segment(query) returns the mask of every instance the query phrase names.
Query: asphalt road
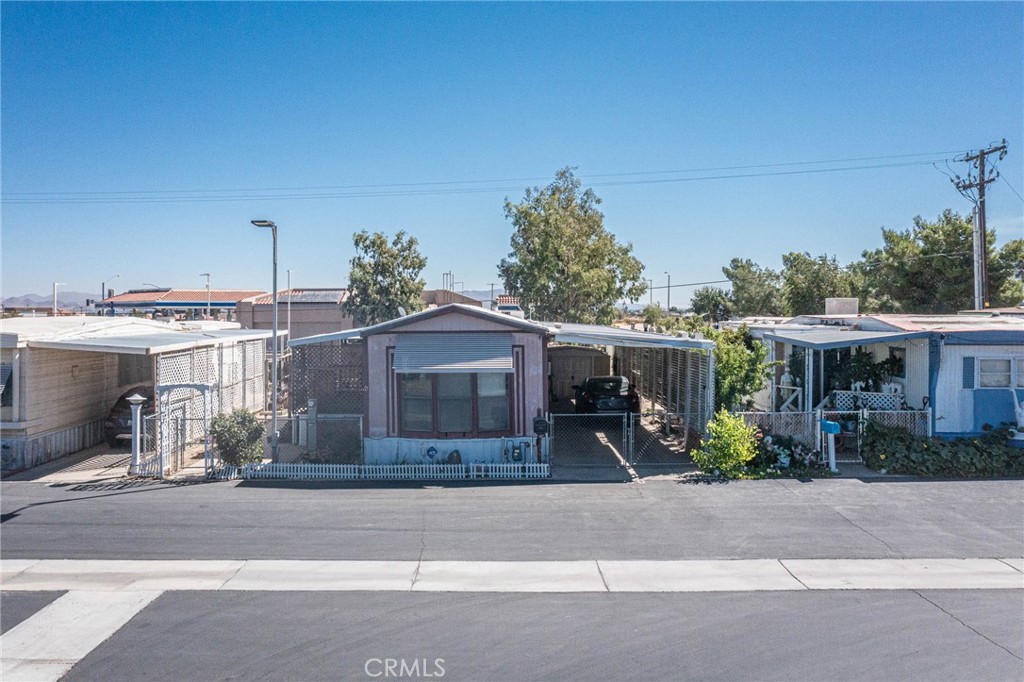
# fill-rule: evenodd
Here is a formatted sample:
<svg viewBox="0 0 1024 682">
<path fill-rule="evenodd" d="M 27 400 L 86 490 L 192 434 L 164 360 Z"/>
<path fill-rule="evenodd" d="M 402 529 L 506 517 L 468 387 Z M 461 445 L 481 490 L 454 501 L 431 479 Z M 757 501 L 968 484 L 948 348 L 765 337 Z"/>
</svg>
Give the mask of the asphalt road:
<svg viewBox="0 0 1024 682">
<path fill-rule="evenodd" d="M 664 593 L 241 592 L 176 590 L 163 592 L 75 665 L 67 680 L 388 679 L 386 658 L 419 666 L 411 677 L 459 680 L 818 680 L 1024 680 L 1024 577 L 1021 589 Z M 408 485 L 221 483 L 175 486 L 161 484 L 53 486 L 21 481 L 0 483 L 2 559 L 218 559 L 493 560 L 1024 557 L 1024 488 L 1019 481 L 940 482 L 837 479 L 696 484 L 654 480 L 630 484 Z M 4 592 L 0 594 L 0 629 L 6 632 L 46 610 L 60 592 Z"/>
<path fill-rule="evenodd" d="M 259 482 L 172 486 L 148 483 L 125 489 L 97 486 L 50 487 L 28 482 L 0 483 L 3 558 L 268 559 L 492 560 L 813 558 L 1024 557 L 1024 485 L 1019 481 L 942 482 L 835 479 L 803 482 L 791 480 L 698 484 L 662 481 L 628 484 L 393 485 L 377 486 Z"/>
<path fill-rule="evenodd" d="M 1010 599 L 1002 592 L 931 592 L 744 593 L 681 595 L 544 595 L 329 593 L 166 593 L 72 669 L 66 680 L 225 680 L 229 679 L 368 680 L 381 673 L 386 658 L 420 663 L 421 671 L 434 671 L 438 658 L 446 680 L 940 680 L 1007 680 L 1020 679 L 1024 599 L 1019 591 Z"/>
</svg>

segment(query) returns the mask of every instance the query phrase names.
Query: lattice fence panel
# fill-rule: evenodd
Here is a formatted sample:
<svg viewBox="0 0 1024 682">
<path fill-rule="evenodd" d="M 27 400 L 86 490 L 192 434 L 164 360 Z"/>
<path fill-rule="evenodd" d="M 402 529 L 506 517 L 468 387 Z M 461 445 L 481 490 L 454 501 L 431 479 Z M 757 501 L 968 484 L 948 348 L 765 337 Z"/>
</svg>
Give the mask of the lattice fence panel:
<svg viewBox="0 0 1024 682">
<path fill-rule="evenodd" d="M 292 365 L 292 383 L 291 390 L 293 412 L 305 413 L 310 399 L 316 399 L 318 411 L 322 414 L 363 414 L 367 387 L 365 350 L 362 344 L 326 343 L 298 347 L 293 350 Z"/>
</svg>

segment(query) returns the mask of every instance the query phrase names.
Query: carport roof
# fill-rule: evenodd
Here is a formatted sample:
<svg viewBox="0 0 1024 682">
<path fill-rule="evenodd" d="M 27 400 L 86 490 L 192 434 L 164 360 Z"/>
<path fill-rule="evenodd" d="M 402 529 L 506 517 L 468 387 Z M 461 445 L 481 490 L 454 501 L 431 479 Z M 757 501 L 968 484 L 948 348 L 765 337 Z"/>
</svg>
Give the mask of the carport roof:
<svg viewBox="0 0 1024 682">
<path fill-rule="evenodd" d="M 209 346 L 215 346 L 242 341 L 271 338 L 272 334 L 270 330 L 224 329 L 204 331 L 148 331 L 144 333 L 30 341 L 28 346 L 34 348 L 146 355 L 150 355 Z"/>
<path fill-rule="evenodd" d="M 625 347 L 652 348 L 671 348 L 709 350 L 715 348 L 715 342 L 705 339 L 694 339 L 606 326 L 569 323 L 544 323 L 550 328 L 555 340 L 564 343 L 572 343 L 592 345 L 607 345 Z"/>
</svg>

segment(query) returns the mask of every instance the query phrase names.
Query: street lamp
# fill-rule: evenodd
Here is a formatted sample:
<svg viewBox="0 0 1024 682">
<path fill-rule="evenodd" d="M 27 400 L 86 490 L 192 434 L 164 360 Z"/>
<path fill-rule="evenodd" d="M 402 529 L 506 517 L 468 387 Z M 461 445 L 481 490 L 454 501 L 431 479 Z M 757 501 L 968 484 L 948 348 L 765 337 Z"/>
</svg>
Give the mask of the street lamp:
<svg viewBox="0 0 1024 682">
<path fill-rule="evenodd" d="M 53 308 L 52 312 L 55 317 L 58 315 L 57 294 L 57 287 L 64 285 L 67 283 L 53 282 Z"/>
<path fill-rule="evenodd" d="M 211 319 L 211 298 L 210 283 L 211 273 L 200 273 L 199 276 L 202 277 L 206 277 L 207 303 L 207 311 L 206 315 L 207 319 Z"/>
<path fill-rule="evenodd" d="M 667 292 L 667 304 L 666 309 L 669 314 L 671 314 L 671 307 L 670 303 L 671 299 L 671 275 L 666 271 L 664 274 L 668 275 Z"/>
<path fill-rule="evenodd" d="M 273 294 L 272 353 L 272 402 L 271 431 L 270 435 L 272 462 L 276 463 L 278 459 L 278 438 L 277 415 L 278 380 L 278 305 L 277 282 L 277 227 L 274 222 L 267 220 L 252 220 L 251 222 L 255 227 L 270 228 L 272 232 L 273 248 L 273 278 L 272 282 Z"/>
<path fill-rule="evenodd" d="M 99 300 L 102 301 L 108 297 L 106 284 L 121 276 L 119 274 L 115 274 L 115 275 L 107 277 L 102 283 L 101 295 Z"/>
<path fill-rule="evenodd" d="M 654 280 L 652 279 L 646 279 L 645 281 L 649 283 L 650 304 L 653 304 L 653 292 Z"/>
<path fill-rule="evenodd" d="M 287 269 L 287 286 L 288 294 L 286 314 L 286 323 L 287 337 L 290 342 L 291 339 L 291 315 L 292 291 L 290 283 L 291 275 L 291 269 Z"/>
</svg>

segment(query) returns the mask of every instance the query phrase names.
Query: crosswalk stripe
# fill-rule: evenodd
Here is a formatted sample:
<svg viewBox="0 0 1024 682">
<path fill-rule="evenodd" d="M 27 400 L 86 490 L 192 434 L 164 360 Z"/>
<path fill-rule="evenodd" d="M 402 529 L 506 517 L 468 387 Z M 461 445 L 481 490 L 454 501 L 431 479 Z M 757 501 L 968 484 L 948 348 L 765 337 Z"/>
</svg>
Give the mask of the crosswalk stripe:
<svg viewBox="0 0 1024 682">
<path fill-rule="evenodd" d="M 75 664 L 112 635 L 140 611 L 162 593 L 154 590 L 108 591 L 76 591 L 65 594 L 7 632 L 0 636 L 0 679 L 22 682 L 56 682 Z"/>
</svg>

